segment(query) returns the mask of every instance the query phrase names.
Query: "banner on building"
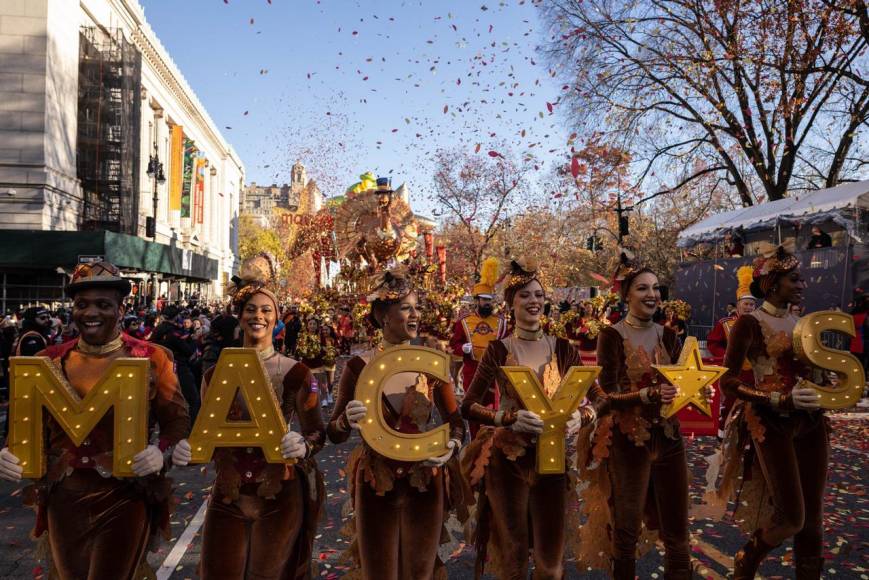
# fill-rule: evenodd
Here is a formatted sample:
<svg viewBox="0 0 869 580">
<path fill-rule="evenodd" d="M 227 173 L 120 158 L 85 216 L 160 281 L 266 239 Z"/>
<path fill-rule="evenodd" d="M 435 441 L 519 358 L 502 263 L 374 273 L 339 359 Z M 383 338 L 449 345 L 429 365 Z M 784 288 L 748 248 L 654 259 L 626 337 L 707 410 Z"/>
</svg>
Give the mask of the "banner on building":
<svg viewBox="0 0 869 580">
<path fill-rule="evenodd" d="M 170 154 L 169 166 L 170 170 L 169 211 L 176 211 L 181 210 L 182 184 L 184 153 L 184 138 L 183 127 L 179 125 L 173 125 L 171 133 Z"/>
<path fill-rule="evenodd" d="M 204 220 L 204 198 L 205 176 L 205 170 L 207 161 L 202 153 L 198 153 L 195 159 L 194 171 L 193 206 L 193 224 L 203 224 Z"/>
<path fill-rule="evenodd" d="M 184 141 L 183 170 L 181 196 L 180 218 L 191 218 L 193 185 L 194 186 L 195 161 L 197 149 L 193 141 L 185 137 Z"/>
</svg>

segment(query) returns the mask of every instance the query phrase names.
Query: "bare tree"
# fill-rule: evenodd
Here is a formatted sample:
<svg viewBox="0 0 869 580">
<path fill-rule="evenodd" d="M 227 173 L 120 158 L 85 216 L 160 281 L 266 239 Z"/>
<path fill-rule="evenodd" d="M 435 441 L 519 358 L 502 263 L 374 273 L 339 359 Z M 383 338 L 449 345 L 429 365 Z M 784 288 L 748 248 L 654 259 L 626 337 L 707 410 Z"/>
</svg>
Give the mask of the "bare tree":
<svg viewBox="0 0 869 580">
<path fill-rule="evenodd" d="M 867 48 L 865 1 L 861 0 L 639 0 L 541 0 L 540 6 L 553 34 L 545 50 L 566 83 L 565 99 L 578 125 L 617 136 L 633 154 L 638 179 L 634 186 L 650 190 L 649 182 L 661 185 L 653 195 L 673 192 L 704 176 L 723 176 L 747 206 L 762 198 L 781 199 L 790 188 L 832 186 L 861 170 L 864 156 L 858 137 L 869 122 L 869 87 L 865 75 Z"/>
<path fill-rule="evenodd" d="M 439 150 L 435 156 L 434 195 L 448 222 L 453 220 L 466 233 L 466 244 L 476 271 L 480 268 L 482 262 L 493 241 L 505 225 L 505 219 L 513 203 L 528 192 L 526 178 L 532 166 L 533 160 L 527 156 L 517 161 L 510 154 L 490 151 L 488 155 L 468 153 L 462 149 Z"/>
</svg>

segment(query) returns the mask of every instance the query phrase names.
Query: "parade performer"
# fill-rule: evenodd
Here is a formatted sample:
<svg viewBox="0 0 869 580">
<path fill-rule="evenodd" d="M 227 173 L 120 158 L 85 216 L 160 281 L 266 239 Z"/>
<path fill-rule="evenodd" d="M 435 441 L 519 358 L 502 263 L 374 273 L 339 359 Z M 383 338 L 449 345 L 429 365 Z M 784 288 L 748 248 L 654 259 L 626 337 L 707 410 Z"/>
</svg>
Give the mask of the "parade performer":
<svg viewBox="0 0 869 580">
<path fill-rule="evenodd" d="M 597 360 L 602 369 L 598 382 L 608 401 L 609 414 L 579 433 L 577 445 L 577 461 L 580 479 L 586 482 L 582 495 L 587 522 L 580 530 L 578 548 L 581 567 L 611 568 L 615 580 L 633 580 L 635 576 L 635 557 L 651 547 L 650 532 L 657 529 L 665 548 L 664 577 L 668 579 L 686 579 L 691 577 L 688 522 L 688 468 L 685 448 L 677 418 L 661 418 L 661 406 L 674 400 L 677 389 L 660 378 L 651 364 L 670 364 L 679 358 L 680 344 L 674 330 L 652 322 L 661 301 L 658 279 L 654 272 L 635 263 L 632 255 L 624 253 L 613 282 L 628 310 L 625 318 L 600 331 L 597 347 Z M 650 533 L 643 533 L 643 523 Z"/>
<path fill-rule="evenodd" d="M 78 339 L 43 350 L 37 355 L 48 357 L 80 396 L 84 397 L 101 379 L 113 361 L 119 358 L 146 358 L 150 360 L 151 372 L 149 402 L 152 427 L 159 427 L 159 442 L 148 446 L 134 457 L 133 470 L 137 477 L 120 479 L 111 476 L 112 467 L 114 410 L 108 411 L 80 447 L 76 447 L 50 414 L 46 414 L 47 474 L 24 493 L 38 508 L 34 537 L 47 537 L 53 569 L 60 578 L 117 579 L 141 578 L 146 572 L 136 570 L 140 566 L 147 566 L 144 553 L 152 536 L 161 531 L 167 539 L 169 530 L 170 480 L 165 477 L 164 454 L 190 430 L 187 406 L 181 394 L 170 353 L 162 348 L 120 333 L 119 324 L 124 314 L 123 303 L 131 288 L 114 265 L 105 261 L 77 266 L 66 289 L 73 302 L 72 317 L 81 334 Z M 20 479 L 21 469 L 19 462 L 6 448 L 0 452 L 0 477 L 14 481 Z"/>
<path fill-rule="evenodd" d="M 750 287 L 752 280 L 753 267 L 749 266 L 742 266 L 737 271 L 738 288 L 736 294 L 737 300 L 735 314 L 719 319 L 707 337 L 707 348 L 716 359 L 718 364 L 723 362 L 730 334 L 737 319 L 755 310 L 756 305 L 755 298 L 751 293 Z M 750 365 L 746 368 L 750 370 Z"/>
<path fill-rule="evenodd" d="M 736 296 L 737 300 L 735 313 L 719 320 L 707 336 L 707 348 L 716 359 L 716 364 L 723 364 L 729 338 L 734 325 L 740 316 L 746 315 L 755 310 L 756 304 L 755 299 L 750 290 L 753 268 L 749 266 L 742 266 L 737 271 L 738 286 Z M 733 398 L 725 394 L 721 398 L 721 407 L 719 415 L 719 437 L 723 437 L 725 420 L 734 402 Z M 746 359 L 740 373 L 740 378 L 746 385 L 753 385 L 754 377 L 750 362 Z"/>
<path fill-rule="evenodd" d="M 213 458 L 217 473 L 205 517 L 200 567 L 200 578 L 302 579 L 310 577 L 311 551 L 325 491 L 322 477 L 313 458 L 325 442 L 324 427 L 310 370 L 304 365 L 275 351 L 272 342 L 272 332 L 278 317 L 278 300 L 270 288 L 275 274 L 273 258 L 263 254 L 244 262 L 230 294 L 240 317 L 244 347 L 256 349 L 265 367 L 289 428 L 279 444 L 284 459 L 298 459 L 294 465 L 267 463 L 259 448 L 240 448 L 222 447 L 215 450 Z M 191 445 L 185 440 L 177 444 L 172 462 L 185 466 L 191 459 Z M 250 418 L 240 394 L 232 405 L 230 419 L 243 420 Z M 213 374 L 212 368 L 203 378 L 203 398 Z M 301 433 L 291 431 L 294 417 L 299 422 Z"/>
<path fill-rule="evenodd" d="M 297 354 L 301 357 L 302 363 L 309 368 L 316 379 L 320 394 L 322 406 L 325 407 L 333 403 L 332 391 L 338 353 L 336 343 L 337 339 L 333 327 L 327 321 L 323 323 L 315 316 L 310 316 L 305 324 L 306 330 L 300 336 L 297 345 Z"/>
<path fill-rule="evenodd" d="M 472 287 L 475 304 L 474 311 L 459 318 L 453 325 L 450 347 L 453 355 L 462 357 L 462 365 L 461 372 L 463 389 L 467 390 L 470 386 L 478 365 L 491 341 L 503 339 L 507 333 L 507 326 L 504 317 L 494 313 L 494 289 L 498 276 L 498 258 L 487 258 L 482 265 L 479 282 Z M 497 409 L 499 402 L 499 392 L 493 387 L 484 397 L 481 404 Z M 470 423 L 471 437 L 475 436 L 479 426 L 475 421 Z"/>
<path fill-rule="evenodd" d="M 432 380 L 419 373 L 399 373 L 387 381 L 380 404 L 388 423 L 402 433 L 419 433 L 427 430 L 435 405 L 442 420 L 450 425 L 449 452 L 426 461 L 409 463 L 391 460 L 378 454 L 364 443 L 352 452 L 347 469 L 354 514 L 351 530 L 355 535 L 351 552 L 365 579 L 374 580 L 405 580 L 433 578 L 436 571 L 444 573 L 437 555 L 447 514 L 453 505 L 464 506 L 466 501 L 458 468 L 457 454 L 466 433 L 451 384 Z M 390 270 L 379 275 L 373 285 L 373 293 L 368 297 L 372 324 L 383 331 L 383 345 L 349 359 L 340 379 L 338 399 L 327 429 L 329 438 L 334 444 L 346 441 L 369 412 L 364 403 L 355 398 L 357 380 L 366 364 L 380 351 L 408 344 L 417 336 L 420 317 L 415 290 L 402 270 Z"/>
<path fill-rule="evenodd" d="M 536 260 L 520 258 L 512 260 L 504 291 L 504 300 L 515 323 L 514 333 L 508 337 L 490 342 L 462 403 L 462 413 L 465 418 L 483 426 L 462 457 L 462 471 L 467 481 L 479 491 L 476 515 L 477 523 L 475 542 L 477 551 L 476 578 L 483 574 L 484 564 L 497 578 L 526 579 L 529 561 L 529 549 L 533 550 L 535 577 L 557 579 L 563 577 L 563 566 L 569 479 L 566 473 L 541 475 L 536 472 L 535 436 L 543 431 L 543 422 L 538 415 L 523 408 L 520 399 L 500 369 L 507 364 L 527 366 L 537 373 L 547 393 L 554 393 L 569 368 L 582 364 L 577 350 L 565 339 L 545 334 L 541 322 L 546 294 L 540 280 Z M 499 408 L 493 409 L 487 403 L 487 396 L 493 388 L 499 390 Z M 577 415 L 591 422 L 595 412 L 588 407 L 582 407 Z"/>
<path fill-rule="evenodd" d="M 823 505 L 829 455 L 829 427 L 824 413 L 819 411 L 818 394 L 813 388 L 800 386 L 800 376 L 805 377 L 809 371 L 794 355 L 792 334 L 798 318 L 788 311 L 788 305 L 801 304 L 806 285 L 799 269 L 799 262 L 788 247 L 768 245 L 760 249 L 760 257 L 755 261 L 751 291 L 763 301 L 759 309 L 738 319 L 731 330 L 725 361 L 728 370 L 721 380 L 724 391 L 737 400 L 729 419 L 724 446 L 724 475 L 718 492 L 722 501 L 739 493 L 738 512 L 752 515 L 745 520 L 755 528 L 749 541 L 735 556 L 733 578 L 752 579 L 767 554 L 789 537 L 794 536 L 794 561 L 798 580 L 821 578 L 823 537 Z M 740 380 L 743 364 L 748 358 L 755 374 L 753 385 Z M 741 491 L 737 479 L 744 474 Z M 750 452 L 743 451 L 750 441 Z"/>
</svg>

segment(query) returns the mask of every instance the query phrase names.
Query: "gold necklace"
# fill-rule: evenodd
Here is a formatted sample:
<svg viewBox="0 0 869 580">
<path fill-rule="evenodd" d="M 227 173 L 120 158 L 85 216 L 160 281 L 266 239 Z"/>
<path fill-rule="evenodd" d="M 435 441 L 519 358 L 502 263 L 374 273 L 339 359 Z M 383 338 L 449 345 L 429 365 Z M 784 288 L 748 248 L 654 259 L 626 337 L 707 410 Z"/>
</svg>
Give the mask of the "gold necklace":
<svg viewBox="0 0 869 580">
<path fill-rule="evenodd" d="M 85 354 L 98 355 L 108 354 L 117 350 L 123 346 L 123 341 L 121 336 L 119 333 L 113 340 L 101 345 L 93 345 L 86 342 L 80 338 L 77 343 L 76 349 Z"/>
<path fill-rule="evenodd" d="M 788 308 L 778 308 L 770 303 L 765 301 L 761 304 L 760 309 L 771 316 L 778 318 L 782 318 L 786 316 L 788 312 Z"/>
<path fill-rule="evenodd" d="M 384 350 L 398 346 L 404 346 L 410 344 L 410 340 L 403 341 L 399 343 L 392 343 L 388 341 L 383 337 L 381 340 L 380 351 Z"/>
<path fill-rule="evenodd" d="M 257 353 L 260 359 L 264 361 L 270 358 L 275 354 L 275 350 L 273 346 L 274 345 L 270 345 L 265 348 L 266 349 L 258 350 L 257 349 Z"/>
<path fill-rule="evenodd" d="M 544 335 L 543 329 L 539 327 L 535 330 L 525 329 L 517 325 L 515 329 L 517 337 L 520 339 L 528 341 L 538 341 L 542 339 Z"/>
<path fill-rule="evenodd" d="M 644 320 L 637 317 L 629 312 L 624 319 L 626 324 L 631 327 L 637 329 L 641 329 L 648 328 L 652 327 L 654 323 L 652 319 L 648 319 Z M 632 323 L 632 317 L 634 321 Z"/>
</svg>

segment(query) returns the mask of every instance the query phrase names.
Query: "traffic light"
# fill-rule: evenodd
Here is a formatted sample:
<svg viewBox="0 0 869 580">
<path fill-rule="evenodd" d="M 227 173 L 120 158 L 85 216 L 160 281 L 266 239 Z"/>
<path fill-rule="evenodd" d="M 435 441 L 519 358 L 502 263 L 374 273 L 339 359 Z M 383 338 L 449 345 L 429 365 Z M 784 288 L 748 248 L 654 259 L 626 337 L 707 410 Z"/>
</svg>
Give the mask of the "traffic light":
<svg viewBox="0 0 869 580">
<path fill-rule="evenodd" d="M 150 216 L 147 216 L 146 219 L 145 229 L 146 227 L 145 237 L 150 238 L 154 238 L 156 234 L 156 223 L 154 217 Z"/>
<path fill-rule="evenodd" d="M 619 215 L 618 221 L 619 227 L 619 238 L 629 236 L 629 223 L 627 215 Z"/>
</svg>

